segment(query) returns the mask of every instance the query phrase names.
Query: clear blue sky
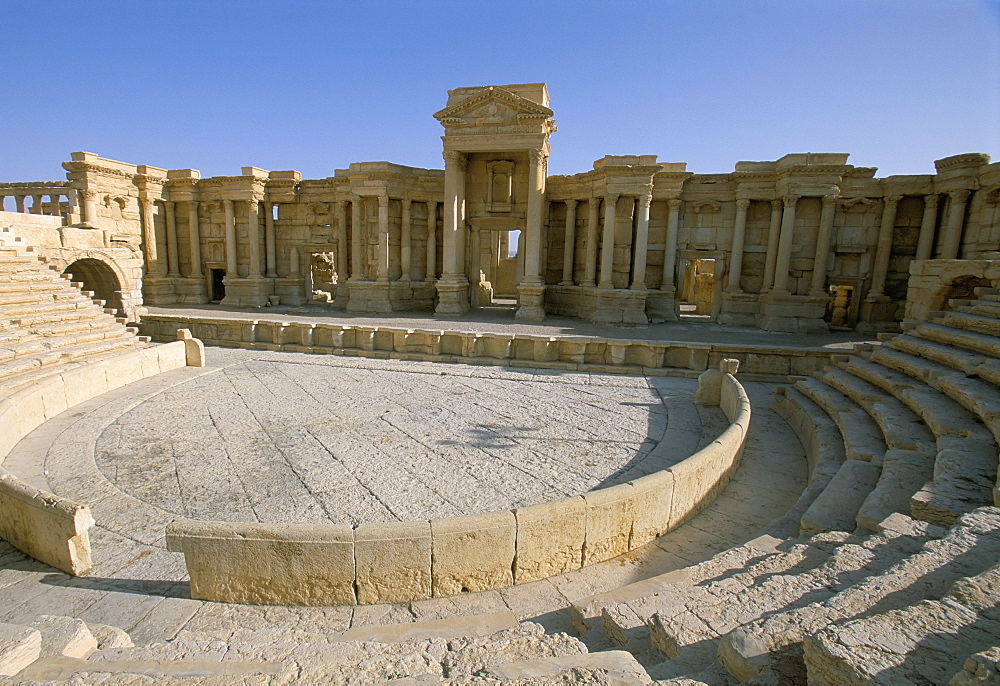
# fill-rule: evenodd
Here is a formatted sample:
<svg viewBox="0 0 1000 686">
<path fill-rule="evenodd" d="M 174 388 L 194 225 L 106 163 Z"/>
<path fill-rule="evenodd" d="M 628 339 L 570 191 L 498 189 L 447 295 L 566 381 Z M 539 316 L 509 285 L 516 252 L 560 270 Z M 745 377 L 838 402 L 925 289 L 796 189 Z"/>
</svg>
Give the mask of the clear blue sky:
<svg viewBox="0 0 1000 686">
<path fill-rule="evenodd" d="M 64 179 L 60 163 L 78 149 L 134 163 L 171 168 L 198 168 L 205 176 L 238 174 L 241 166 L 300 170 L 306 178 L 323 178 L 353 162 L 380 160 L 441 169 L 441 127 L 431 115 L 444 106 L 447 89 L 461 86 L 545 81 L 560 131 L 553 135 L 550 174 L 583 172 L 604 154 L 658 154 L 660 161 L 683 161 L 695 172 L 728 172 L 737 161 L 775 159 L 788 152 L 849 152 L 855 165 L 880 167 L 879 175 L 933 172 L 933 159 L 964 152 L 987 152 L 1000 159 L 1000 0 L 841 0 L 481 1 L 156 0 L 55 2 L 0 0 L 0 73 L 4 74 L 0 112 L 0 181 Z"/>
</svg>

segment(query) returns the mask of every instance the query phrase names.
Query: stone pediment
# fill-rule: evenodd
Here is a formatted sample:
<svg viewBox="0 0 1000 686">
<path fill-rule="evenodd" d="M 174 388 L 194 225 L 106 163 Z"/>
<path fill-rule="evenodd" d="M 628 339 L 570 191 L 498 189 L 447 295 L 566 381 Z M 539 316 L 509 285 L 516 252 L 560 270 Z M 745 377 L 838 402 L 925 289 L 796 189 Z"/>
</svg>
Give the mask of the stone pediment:
<svg viewBox="0 0 1000 686">
<path fill-rule="evenodd" d="M 553 116 L 553 111 L 547 107 L 520 96 L 512 92 L 496 86 L 489 86 L 434 114 L 443 125 L 505 125 L 516 124 L 527 120 L 531 121 L 546 120 Z"/>
</svg>

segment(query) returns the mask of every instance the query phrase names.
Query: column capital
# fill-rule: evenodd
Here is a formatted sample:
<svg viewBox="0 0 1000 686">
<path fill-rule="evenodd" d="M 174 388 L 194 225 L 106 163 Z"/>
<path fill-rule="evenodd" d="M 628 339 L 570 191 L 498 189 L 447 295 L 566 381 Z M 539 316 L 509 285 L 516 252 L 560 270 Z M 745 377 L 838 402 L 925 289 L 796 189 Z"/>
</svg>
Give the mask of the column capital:
<svg viewBox="0 0 1000 686">
<path fill-rule="evenodd" d="M 466 171 L 468 160 L 466 153 L 457 151 L 447 150 L 442 153 L 446 166 L 451 165 L 457 167 L 459 171 Z"/>
<path fill-rule="evenodd" d="M 887 196 L 883 198 L 884 203 L 888 206 L 896 206 L 902 198 L 902 196 Z"/>
<path fill-rule="evenodd" d="M 606 193 L 605 198 L 605 202 L 616 202 L 620 197 L 618 193 Z"/>
<path fill-rule="evenodd" d="M 831 207 L 835 205 L 838 199 L 838 195 L 833 194 L 822 195 L 822 201 L 823 205 L 827 207 Z"/>
<path fill-rule="evenodd" d="M 782 201 L 785 208 L 794 207 L 800 199 L 800 195 L 793 194 L 789 194 L 782 197 Z"/>
<path fill-rule="evenodd" d="M 650 207 L 652 199 L 651 191 L 640 195 L 638 199 L 641 207 L 646 208 Z"/>
<path fill-rule="evenodd" d="M 378 202 L 380 207 L 388 207 L 389 197 L 387 192 L 378 194 Z"/>
<path fill-rule="evenodd" d="M 529 161 L 537 165 L 541 165 L 548 156 L 542 148 L 530 148 L 527 150 Z"/>
<path fill-rule="evenodd" d="M 779 210 L 783 207 L 783 203 L 781 199 L 771 199 L 771 205 L 772 211 Z"/>
<path fill-rule="evenodd" d="M 939 205 L 940 196 L 937 194 L 932 194 L 924 196 L 925 207 L 930 207 L 935 208 Z"/>
<path fill-rule="evenodd" d="M 569 199 L 565 201 L 564 201 L 568 209 L 569 208 L 571 207 L 575 209 L 575 208 L 579 201 L 575 199 Z"/>
<path fill-rule="evenodd" d="M 741 198 L 736 200 L 736 206 L 738 210 L 745 211 L 748 209 L 751 201 L 749 199 Z"/>
<path fill-rule="evenodd" d="M 961 189 L 949 192 L 949 196 L 953 201 L 960 202 L 966 202 L 971 194 L 971 191 L 967 189 Z"/>
<path fill-rule="evenodd" d="M 681 201 L 679 197 L 672 197 L 668 199 L 668 210 L 672 211 L 680 209 Z"/>
</svg>

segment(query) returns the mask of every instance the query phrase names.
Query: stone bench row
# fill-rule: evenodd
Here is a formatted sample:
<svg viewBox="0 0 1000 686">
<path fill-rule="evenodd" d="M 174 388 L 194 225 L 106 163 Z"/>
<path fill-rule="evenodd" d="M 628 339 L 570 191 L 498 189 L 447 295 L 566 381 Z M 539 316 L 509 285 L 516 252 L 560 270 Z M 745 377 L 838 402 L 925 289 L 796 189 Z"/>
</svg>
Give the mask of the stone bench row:
<svg viewBox="0 0 1000 686">
<path fill-rule="evenodd" d="M 833 351 L 821 348 L 761 348 L 752 346 L 623 339 L 609 339 L 585 336 L 555 336 L 453 331 L 245 319 L 191 317 L 154 314 L 143 318 L 140 331 L 157 341 L 173 340 L 177 329 L 186 328 L 207 345 L 436 361 L 445 361 L 480 364 L 519 365 L 576 370 L 652 373 L 667 368 L 701 371 L 718 366 L 724 358 L 740 361 L 741 376 L 751 380 L 782 380 L 790 374 L 807 374 L 829 363 Z"/>
<path fill-rule="evenodd" d="M 20 439 L 51 418 L 84 401 L 138 380 L 184 366 L 189 362 L 189 349 L 193 341 L 179 341 L 169 344 L 144 348 L 109 357 L 102 357 L 87 363 L 69 365 L 0 399 L 0 463 Z M 94 522 L 87 506 L 64 499 L 26 483 L 0 468 L 0 537 L 34 558 L 72 575 L 85 575 L 92 567 L 88 531 Z M 197 357 L 190 357 L 191 363 L 197 364 Z"/>
<path fill-rule="evenodd" d="M 739 464 L 750 419 L 750 403 L 742 387 L 732 374 L 714 370 L 701 375 L 710 379 L 701 386 L 716 386 L 697 400 L 720 405 L 731 423 L 713 443 L 668 469 L 619 485 L 525 508 L 428 521 L 357 525 L 277 525 L 177 520 L 167 527 L 167 550 L 185 553 L 193 598 L 230 602 L 269 604 L 366 604 L 402 602 L 506 587 L 556 575 L 622 555 L 675 528 L 710 503 L 726 485 Z"/>
</svg>

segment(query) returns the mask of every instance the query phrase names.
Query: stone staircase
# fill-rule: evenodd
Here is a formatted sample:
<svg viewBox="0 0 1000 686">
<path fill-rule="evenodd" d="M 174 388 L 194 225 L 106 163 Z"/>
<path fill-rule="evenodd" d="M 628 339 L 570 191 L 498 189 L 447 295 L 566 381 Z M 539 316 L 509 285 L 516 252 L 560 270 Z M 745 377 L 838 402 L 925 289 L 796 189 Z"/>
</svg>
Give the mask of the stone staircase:
<svg viewBox="0 0 1000 686">
<path fill-rule="evenodd" d="M 573 604 L 575 625 L 593 646 L 605 641 L 637 654 L 653 678 L 680 683 L 942 683 L 964 670 L 990 673 L 995 664 L 977 652 L 1000 644 L 999 584 L 1000 512 L 994 503 L 1000 430 L 1000 295 L 980 288 L 977 301 L 952 301 L 953 311 L 935 314 L 930 322 L 904 325 L 902 334 L 882 336 L 882 345 L 860 345 L 854 355 L 837 356 L 829 367 L 776 390 L 774 407 L 799 434 L 809 458 L 810 483 L 790 515 L 799 517 L 799 531 L 781 536 L 788 519 L 772 524 L 771 533 L 702 563 Z M 930 678 L 921 676 L 926 661 L 935 662 Z M 886 649 L 885 635 L 897 640 Z M 600 623 L 587 619 L 600 612 Z"/>
<path fill-rule="evenodd" d="M 125 326 L 126 319 L 114 317 L 114 310 L 104 309 L 104 301 L 93 300 L 94 293 L 81 290 L 82 284 L 70 281 L 50 266 L 8 228 L 1 228 L 0 233 L 0 398 L 65 369 L 67 364 L 78 365 L 144 346 L 149 342 L 148 337 L 138 336 L 135 328 Z"/>
</svg>

